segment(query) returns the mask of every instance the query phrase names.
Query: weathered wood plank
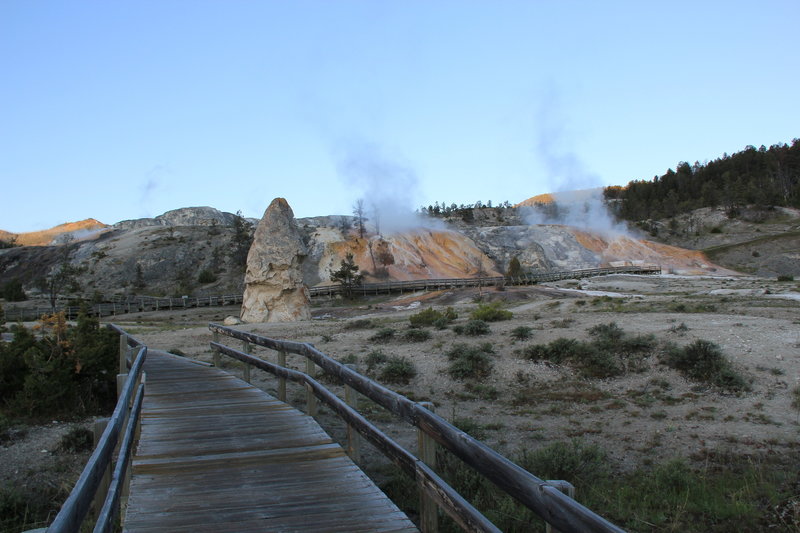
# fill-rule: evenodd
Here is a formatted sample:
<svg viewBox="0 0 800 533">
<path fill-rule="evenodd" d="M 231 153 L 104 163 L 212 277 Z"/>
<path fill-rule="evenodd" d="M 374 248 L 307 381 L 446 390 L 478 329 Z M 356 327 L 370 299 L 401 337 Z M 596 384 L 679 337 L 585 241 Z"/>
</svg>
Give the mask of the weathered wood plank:
<svg viewBox="0 0 800 533">
<path fill-rule="evenodd" d="M 147 364 L 148 386 L 142 413 L 141 440 L 132 467 L 133 475 L 124 526 L 124 531 L 221 531 L 416 531 L 414 525 L 352 462 L 312 418 L 215 368 L 200 367 L 176 358 L 161 356 L 156 352 Z"/>
</svg>

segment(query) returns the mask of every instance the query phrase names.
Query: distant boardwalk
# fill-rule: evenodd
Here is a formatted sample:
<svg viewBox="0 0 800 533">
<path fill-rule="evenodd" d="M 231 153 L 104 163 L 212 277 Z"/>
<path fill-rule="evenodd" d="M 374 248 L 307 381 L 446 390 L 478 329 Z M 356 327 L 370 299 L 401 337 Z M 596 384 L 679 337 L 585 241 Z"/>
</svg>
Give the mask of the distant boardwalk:
<svg viewBox="0 0 800 533">
<path fill-rule="evenodd" d="M 145 364 L 147 379 L 139 445 L 135 458 L 124 531 L 147 532 L 355 531 L 418 531 L 413 524 L 344 453 L 312 418 L 233 376 L 215 368 L 201 366 L 184 359 L 151 350 Z"/>
</svg>

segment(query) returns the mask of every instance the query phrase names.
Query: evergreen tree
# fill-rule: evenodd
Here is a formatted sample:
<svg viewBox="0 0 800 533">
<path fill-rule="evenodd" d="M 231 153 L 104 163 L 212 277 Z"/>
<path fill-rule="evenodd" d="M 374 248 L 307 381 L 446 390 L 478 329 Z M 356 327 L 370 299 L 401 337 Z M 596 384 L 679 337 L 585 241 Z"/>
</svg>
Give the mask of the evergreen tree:
<svg viewBox="0 0 800 533">
<path fill-rule="evenodd" d="M 241 211 L 237 211 L 232 226 L 234 231 L 231 242 L 231 257 L 235 265 L 242 270 L 245 268 L 249 251 L 253 241 L 253 225 L 242 216 Z"/>
<path fill-rule="evenodd" d="M 361 286 L 363 279 L 363 275 L 359 273 L 359 266 L 355 263 L 353 253 L 348 253 L 345 259 L 341 261 L 339 270 L 334 271 L 332 270 L 329 272 L 331 281 L 338 283 L 342 287 L 343 293 L 348 300 L 353 298 L 355 288 Z"/>
<path fill-rule="evenodd" d="M 523 273 L 521 264 L 517 256 L 514 256 L 510 261 L 507 269 L 506 276 L 514 278 L 522 276 Z"/>
</svg>

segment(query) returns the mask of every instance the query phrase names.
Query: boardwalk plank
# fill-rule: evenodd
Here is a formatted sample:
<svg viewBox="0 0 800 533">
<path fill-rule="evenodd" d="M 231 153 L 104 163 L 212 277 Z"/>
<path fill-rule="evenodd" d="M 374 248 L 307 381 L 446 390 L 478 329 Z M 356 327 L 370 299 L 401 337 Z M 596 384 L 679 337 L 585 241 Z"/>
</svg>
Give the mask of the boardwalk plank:
<svg viewBox="0 0 800 533">
<path fill-rule="evenodd" d="M 160 357 L 155 351 L 146 363 L 147 389 L 143 410 L 140 443 L 134 460 L 130 495 L 124 523 L 124 531 L 216 532 L 295 531 L 417 531 L 412 523 L 358 468 L 316 423 L 313 419 L 263 392 L 217 369 L 199 366 L 171 357 Z"/>
</svg>

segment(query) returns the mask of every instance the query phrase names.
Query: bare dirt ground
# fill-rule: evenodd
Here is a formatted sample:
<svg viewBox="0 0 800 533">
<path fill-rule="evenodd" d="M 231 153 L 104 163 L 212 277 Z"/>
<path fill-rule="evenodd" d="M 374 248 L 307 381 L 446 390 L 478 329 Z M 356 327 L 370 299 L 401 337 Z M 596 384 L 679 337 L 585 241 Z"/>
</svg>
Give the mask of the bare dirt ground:
<svg viewBox="0 0 800 533">
<path fill-rule="evenodd" d="M 760 279 L 620 275 L 495 291 L 483 289 L 386 297 L 354 306 L 315 306 L 312 321 L 286 324 L 249 324 L 238 327 L 264 336 L 310 342 L 337 360 L 354 361 L 361 372 L 369 374 L 365 357 L 374 350 L 411 359 L 419 373 L 407 384 L 386 385 L 416 400 L 434 401 L 437 412 L 445 418 L 467 420 L 485 442 L 504 454 L 576 437 L 600 445 L 624 467 L 676 457 L 701 457 L 711 449 L 747 454 L 784 454 L 798 445 L 800 412 L 792 406 L 792 391 L 800 382 L 800 285 Z M 657 352 L 646 359 L 645 370 L 610 379 L 583 379 L 570 367 L 528 361 L 515 352 L 527 345 L 546 343 L 561 337 L 587 340 L 589 327 L 615 322 L 630 334 L 652 334 L 660 341 L 686 344 L 700 338 L 716 343 L 750 383 L 753 390 L 736 395 L 688 379 L 659 363 Z M 369 339 L 377 328 L 345 329 L 349 321 L 368 318 L 379 328 L 408 329 L 408 317 L 429 305 L 439 309 L 451 305 L 461 316 L 454 324 L 464 323 L 479 300 L 504 300 L 507 309 L 514 313 L 513 320 L 491 323 L 491 334 L 478 337 L 457 336 L 452 330 L 431 329 L 432 339 L 413 343 L 397 339 L 379 345 Z M 236 312 L 235 308 L 197 310 L 176 314 L 153 313 L 120 317 L 119 323 L 149 345 L 210 361 L 208 321 L 219 321 Z M 450 379 L 446 352 L 458 342 L 473 344 L 491 342 L 495 352 L 493 372 L 479 384 L 496 391 L 496 399 L 483 399 L 472 383 Z M 522 324 L 534 328 L 532 339 L 515 342 L 509 332 Z M 411 442 L 414 436 L 400 424 L 389 423 L 387 428 L 392 435 Z M 266 376 L 255 379 L 268 390 L 274 390 L 273 380 Z M 272 359 L 274 354 L 261 350 L 257 354 Z M 333 436 L 342 434 L 331 420 Z M 303 361 L 289 362 L 299 369 Z"/>
<path fill-rule="evenodd" d="M 309 342 L 339 361 L 354 362 L 358 370 L 378 380 L 378 372 L 367 369 L 366 356 L 374 350 L 412 360 L 418 373 L 408 384 L 385 384 L 417 401 L 433 401 L 438 414 L 458 424 L 503 454 L 539 448 L 551 443 L 576 438 L 601 446 L 622 470 L 680 457 L 699 463 L 711 454 L 796 457 L 800 432 L 800 411 L 792 405 L 793 392 L 800 384 L 800 283 L 750 278 L 726 278 L 617 275 L 533 286 L 384 296 L 347 305 L 335 301 L 315 302 L 311 321 L 283 324 L 247 324 L 236 327 L 268 337 Z M 588 328 L 613 321 L 629 334 L 652 334 L 660 341 L 684 345 L 699 339 L 715 342 L 750 383 L 751 390 L 737 395 L 689 380 L 659 362 L 659 347 L 647 358 L 644 370 L 609 379 L 584 379 L 570 367 L 524 360 L 517 352 L 526 346 L 546 343 L 561 337 L 589 340 Z M 239 314 L 237 306 L 115 316 L 113 321 L 150 346 L 211 362 L 209 322 L 222 322 L 225 317 Z M 43 471 L 54 470 L 63 474 L 41 481 L 53 484 L 75 476 L 85 459 L 62 457 L 54 451 L 56 441 L 69 427 L 58 422 L 42 429 L 31 428 L 27 435 L 0 445 L 3 484 L 30 482 Z M 464 324 L 480 302 L 497 300 L 514 313 L 511 320 L 491 323 L 491 334 L 475 337 L 459 336 L 451 329 L 428 328 L 433 337 L 425 342 L 407 342 L 400 336 L 409 326 L 408 317 L 429 306 L 441 310 L 451 305 L 460 315 L 453 325 Z M 490 342 L 495 352 L 493 371 L 478 383 L 451 379 L 446 354 L 457 343 L 477 344 Z M 385 431 L 413 451 L 417 445 L 414 430 L 368 402 L 362 402 L 362 411 Z M 344 442 L 345 429 L 335 416 L 323 408 L 319 421 L 335 439 Z M 367 445 L 362 453 L 367 471 L 381 475 L 381 461 Z M 380 345 L 369 339 L 382 327 L 398 331 L 394 339 Z M 254 383 L 273 393 L 276 385 L 271 376 L 254 371 Z M 532 327 L 532 338 L 522 341 L 512 339 L 511 331 L 520 326 Z M 290 385 L 291 402 L 303 409 L 304 391 Z M 346 326 L 360 319 L 370 319 L 373 327 L 352 329 Z M 242 373 L 237 362 L 225 361 L 222 366 L 235 374 Z M 275 353 L 259 348 L 257 355 L 275 361 Z M 289 366 L 304 369 L 304 361 L 291 356 Z"/>
</svg>

